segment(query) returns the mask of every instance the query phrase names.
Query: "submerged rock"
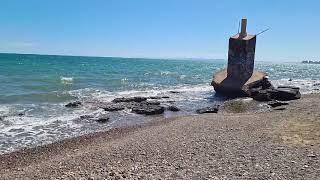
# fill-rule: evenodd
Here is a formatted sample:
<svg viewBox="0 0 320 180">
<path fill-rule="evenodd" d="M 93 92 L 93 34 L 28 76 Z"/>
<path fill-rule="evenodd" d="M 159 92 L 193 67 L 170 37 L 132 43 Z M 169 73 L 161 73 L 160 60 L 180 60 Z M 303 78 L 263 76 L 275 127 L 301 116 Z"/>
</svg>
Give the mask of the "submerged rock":
<svg viewBox="0 0 320 180">
<path fill-rule="evenodd" d="M 171 97 L 168 96 L 161 96 L 161 98 L 167 99 Z"/>
<path fill-rule="evenodd" d="M 175 91 L 171 90 L 173 91 L 169 91 L 170 93 L 175 94 L 182 93 L 179 91 Z"/>
<path fill-rule="evenodd" d="M 97 116 L 93 115 L 82 115 L 81 114 L 80 119 L 83 120 L 95 121 L 99 123 L 104 123 L 108 122 L 110 118 L 106 115 L 105 114 L 101 114 Z M 77 120 L 79 120 L 78 118 Z"/>
<path fill-rule="evenodd" d="M 219 110 L 219 105 L 213 105 L 215 106 L 211 106 L 203 108 L 197 110 L 195 111 L 199 114 L 210 113 L 217 113 Z"/>
<path fill-rule="evenodd" d="M 268 90 L 255 89 L 251 89 L 250 91 L 250 95 L 254 100 L 259 101 L 270 101 L 272 100 L 271 95 L 268 91 Z"/>
<path fill-rule="evenodd" d="M 175 112 L 180 111 L 180 109 L 178 107 L 174 106 L 170 106 L 166 108 L 168 109 L 167 110 Z"/>
<path fill-rule="evenodd" d="M 148 99 L 157 99 L 170 98 L 169 96 L 152 96 L 148 97 Z"/>
<path fill-rule="evenodd" d="M 282 107 L 276 107 L 278 108 L 274 108 L 274 110 L 281 111 L 286 110 L 286 108 Z"/>
<path fill-rule="evenodd" d="M 159 96 L 152 96 L 148 97 L 148 99 L 161 99 L 163 97 Z"/>
<path fill-rule="evenodd" d="M 116 103 L 123 102 L 140 102 L 145 101 L 148 99 L 145 97 L 122 97 L 120 98 L 115 98 L 112 102 Z"/>
<path fill-rule="evenodd" d="M 92 115 L 82 115 L 81 114 L 80 119 L 91 119 L 95 117 Z"/>
<path fill-rule="evenodd" d="M 71 102 L 65 105 L 65 107 L 71 108 L 75 108 L 80 106 L 83 104 L 79 101 L 74 101 L 76 102 Z"/>
<path fill-rule="evenodd" d="M 146 104 L 149 105 L 160 105 L 160 102 L 158 101 L 144 101 L 146 102 L 141 102 Z"/>
<path fill-rule="evenodd" d="M 110 118 L 106 116 L 100 116 L 102 117 L 98 117 L 98 118 L 94 120 L 99 123 L 104 123 L 108 122 Z"/>
<path fill-rule="evenodd" d="M 120 104 L 116 103 L 118 104 L 107 104 L 101 107 L 106 111 L 117 111 L 124 110 L 125 109 L 125 105 L 124 104 Z"/>
<path fill-rule="evenodd" d="M 271 101 L 273 102 L 269 102 L 268 105 L 274 108 L 280 106 L 287 105 L 290 103 L 278 101 Z"/>
<path fill-rule="evenodd" d="M 164 112 L 165 108 L 159 105 L 149 105 L 145 103 L 142 103 L 136 106 L 132 107 L 132 112 L 136 113 L 136 114 L 153 115 L 158 114 L 162 114 Z"/>
</svg>

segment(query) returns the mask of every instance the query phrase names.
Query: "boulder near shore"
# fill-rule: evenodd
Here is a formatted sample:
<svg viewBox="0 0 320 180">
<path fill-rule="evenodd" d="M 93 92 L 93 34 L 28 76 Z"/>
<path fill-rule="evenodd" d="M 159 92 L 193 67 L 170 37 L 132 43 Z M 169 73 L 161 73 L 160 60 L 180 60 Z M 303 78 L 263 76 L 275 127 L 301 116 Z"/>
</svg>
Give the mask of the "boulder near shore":
<svg viewBox="0 0 320 180">
<path fill-rule="evenodd" d="M 224 96 L 231 97 L 251 97 L 258 101 L 273 101 L 271 100 L 288 101 L 298 99 L 300 99 L 301 95 L 299 87 L 289 86 L 282 86 L 274 87 L 268 78 L 267 73 L 260 71 L 254 71 L 251 77 L 247 81 L 240 84 L 241 81 L 237 81 L 237 79 L 233 78 L 229 78 L 227 73 L 227 69 L 225 69 L 215 74 L 211 83 L 215 90 L 217 94 L 220 94 Z"/>
</svg>

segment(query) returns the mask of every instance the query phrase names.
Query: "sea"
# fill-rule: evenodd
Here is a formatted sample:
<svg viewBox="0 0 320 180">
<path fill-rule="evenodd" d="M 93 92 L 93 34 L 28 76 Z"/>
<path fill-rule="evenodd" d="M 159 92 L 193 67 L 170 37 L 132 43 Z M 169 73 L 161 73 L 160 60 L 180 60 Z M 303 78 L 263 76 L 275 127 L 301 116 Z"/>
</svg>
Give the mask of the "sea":
<svg viewBox="0 0 320 180">
<path fill-rule="evenodd" d="M 87 107 L 71 108 L 64 107 L 68 102 L 77 101 L 96 101 L 109 102 L 118 97 L 146 96 L 169 96 L 170 98 L 162 101 L 169 101 L 182 110 L 176 113 L 166 113 L 156 117 L 167 118 L 184 115 L 195 114 L 196 109 L 215 103 L 223 102 L 224 98 L 215 95 L 215 91 L 210 84 L 213 74 L 226 67 L 227 60 L 203 59 L 159 59 L 137 58 L 102 57 L 65 56 L 51 55 L 13 54 L 0 54 L 0 154 L 8 153 L 22 148 L 38 146 L 69 138 L 99 131 L 105 131 L 116 127 L 136 125 L 152 121 L 153 118 L 135 114 L 127 110 L 116 112 L 106 112 L 100 109 Z M 283 85 L 291 85 L 300 87 L 303 94 L 320 92 L 320 65 L 314 64 L 304 64 L 297 62 L 283 62 L 274 60 L 273 62 L 265 62 L 259 61 L 255 62 L 255 68 L 267 72 L 274 86 Z M 95 121 L 83 120 L 78 118 L 83 115 L 100 115 L 105 114 L 110 117 L 110 122 L 101 124 Z"/>
</svg>

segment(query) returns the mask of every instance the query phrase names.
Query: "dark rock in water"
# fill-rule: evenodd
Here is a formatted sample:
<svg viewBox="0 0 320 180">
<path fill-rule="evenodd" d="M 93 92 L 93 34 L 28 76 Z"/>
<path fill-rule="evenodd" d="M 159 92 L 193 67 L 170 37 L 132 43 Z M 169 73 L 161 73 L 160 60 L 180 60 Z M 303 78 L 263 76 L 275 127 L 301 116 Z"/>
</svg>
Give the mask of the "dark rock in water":
<svg viewBox="0 0 320 180">
<path fill-rule="evenodd" d="M 160 102 L 158 101 L 144 101 L 146 102 L 141 102 L 146 104 L 149 105 L 160 105 Z"/>
<path fill-rule="evenodd" d="M 137 102 L 125 102 L 121 103 L 123 106 L 129 109 L 131 109 L 136 106 L 141 105 L 139 104 L 143 103 L 147 101 L 144 101 L 139 103 Z"/>
<path fill-rule="evenodd" d="M 280 106 L 284 105 L 288 105 L 290 103 L 278 101 L 271 101 L 273 102 L 269 102 L 268 105 L 274 108 Z"/>
<path fill-rule="evenodd" d="M 215 106 L 211 106 L 199 109 L 196 111 L 198 114 L 209 113 L 217 113 L 219 109 L 219 105 L 213 105 Z"/>
<path fill-rule="evenodd" d="M 121 104 L 117 104 L 119 103 L 115 104 L 108 104 L 102 107 L 105 111 L 117 111 L 124 110 L 125 109 L 125 105 Z"/>
<path fill-rule="evenodd" d="M 74 101 L 76 102 L 71 102 L 65 105 L 65 107 L 75 108 L 80 106 L 83 104 L 79 101 Z"/>
<path fill-rule="evenodd" d="M 275 108 L 273 109 L 279 111 L 286 110 L 286 108 L 282 107 L 277 107 L 279 108 Z"/>
<path fill-rule="evenodd" d="M 268 90 L 252 89 L 251 88 L 250 93 L 252 98 L 257 101 L 269 101 L 273 100 L 271 98 L 271 96 Z"/>
<path fill-rule="evenodd" d="M 86 120 L 95 121 L 99 123 L 104 123 L 108 121 L 109 121 L 109 117 L 107 115 L 103 114 L 102 114 L 98 116 L 90 115 L 81 115 L 80 118 L 82 120 Z"/>
<path fill-rule="evenodd" d="M 3 120 L 7 117 L 9 117 L 5 115 L 1 116 L 0 115 L 0 120 Z"/>
<path fill-rule="evenodd" d="M 288 81 L 292 81 L 291 77 Z"/>
<path fill-rule="evenodd" d="M 26 115 L 23 113 L 18 113 L 18 117 L 19 115 L 20 117 Z"/>
<path fill-rule="evenodd" d="M 115 98 L 112 102 L 116 103 L 123 102 L 140 102 L 145 101 L 148 99 L 145 97 L 131 97 L 125 98 L 127 97 L 124 97 L 120 98 Z"/>
<path fill-rule="evenodd" d="M 171 98 L 168 96 L 151 96 L 147 98 L 150 99 L 160 99 L 165 98 L 163 99 L 167 98 Z"/>
<path fill-rule="evenodd" d="M 299 87 L 291 86 L 278 86 L 278 90 L 280 88 L 287 88 L 291 89 L 300 90 L 300 88 Z"/>
<path fill-rule="evenodd" d="M 170 100 L 164 102 L 167 103 L 168 103 L 172 104 L 176 101 Z"/>
<path fill-rule="evenodd" d="M 148 97 L 148 99 L 161 99 L 163 97 L 157 96 L 152 96 Z"/>
<path fill-rule="evenodd" d="M 162 114 L 164 112 L 165 108 L 161 106 L 157 105 L 150 105 L 143 103 L 140 104 L 136 106 L 132 107 L 132 112 L 136 113 L 137 114 L 153 115 L 158 114 Z"/>
<path fill-rule="evenodd" d="M 24 129 L 22 128 L 13 128 L 8 131 L 10 132 L 18 132 L 19 133 L 24 132 Z"/>
<path fill-rule="evenodd" d="M 140 102 L 122 102 L 114 104 L 112 104 L 113 107 L 119 109 L 119 110 L 123 110 L 125 108 L 131 109 L 138 106 L 145 106 L 156 105 L 160 105 L 160 102 L 158 101 L 144 101 Z"/>
<path fill-rule="evenodd" d="M 271 98 L 277 100 L 283 101 L 287 101 L 291 100 L 300 99 L 301 97 L 301 93 L 300 95 L 299 89 L 298 87 L 284 86 L 279 86 L 278 88 L 271 91 L 270 92 Z"/>
<path fill-rule="evenodd" d="M 167 110 L 175 112 L 180 111 L 180 109 L 178 107 L 174 106 L 170 106 L 166 108 L 168 109 Z"/>
<path fill-rule="evenodd" d="M 98 118 L 94 120 L 99 123 L 104 123 L 108 122 L 110 118 L 106 116 L 100 116 L 102 117 L 98 117 Z"/>
<path fill-rule="evenodd" d="M 95 117 L 92 115 L 82 115 L 81 114 L 80 119 L 91 119 Z"/>
<path fill-rule="evenodd" d="M 175 94 L 181 93 L 182 92 L 176 91 L 169 91 L 170 93 Z"/>
</svg>

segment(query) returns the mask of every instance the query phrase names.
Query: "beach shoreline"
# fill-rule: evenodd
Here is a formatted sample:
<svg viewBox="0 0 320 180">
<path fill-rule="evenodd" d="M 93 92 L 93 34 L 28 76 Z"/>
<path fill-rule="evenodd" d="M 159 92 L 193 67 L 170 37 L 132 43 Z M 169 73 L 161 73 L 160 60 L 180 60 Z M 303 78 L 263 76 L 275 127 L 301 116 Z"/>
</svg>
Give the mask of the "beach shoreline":
<svg viewBox="0 0 320 180">
<path fill-rule="evenodd" d="M 145 125 L 137 125 L 129 127 L 115 128 L 108 131 L 89 134 L 29 149 L 23 149 L 7 154 L 0 155 L 0 178 L 5 179 L 53 179 L 57 178 L 68 179 L 91 178 L 96 179 L 111 178 L 109 179 L 126 178 L 135 179 L 139 178 L 146 179 L 162 178 L 167 179 L 192 179 L 197 178 L 220 179 L 275 178 L 291 178 L 298 179 L 302 178 L 311 179 L 316 177 L 320 168 L 320 156 L 319 152 L 320 146 L 320 114 L 318 110 L 319 94 L 304 95 L 300 100 L 291 101 L 285 110 L 259 113 L 225 113 L 185 116 L 169 119 L 163 119 L 159 118 L 152 122 Z"/>
</svg>

